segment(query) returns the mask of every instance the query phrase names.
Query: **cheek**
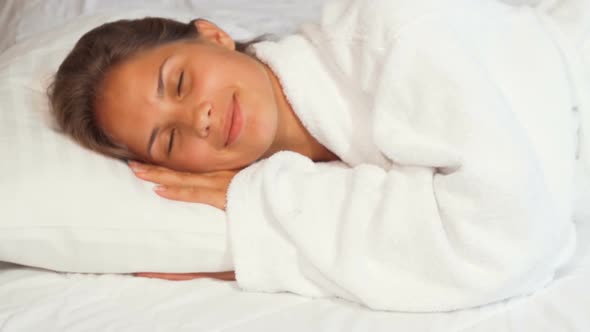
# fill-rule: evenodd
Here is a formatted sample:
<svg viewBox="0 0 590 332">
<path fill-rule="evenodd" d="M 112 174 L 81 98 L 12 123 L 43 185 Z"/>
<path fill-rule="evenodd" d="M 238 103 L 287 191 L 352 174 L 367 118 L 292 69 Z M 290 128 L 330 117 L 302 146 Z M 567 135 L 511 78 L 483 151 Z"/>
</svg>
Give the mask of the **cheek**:
<svg viewBox="0 0 590 332">
<path fill-rule="evenodd" d="M 252 138 L 261 145 L 270 145 L 275 135 L 278 120 L 277 118 L 278 114 L 273 104 L 269 100 L 255 105 L 249 110 L 247 125 L 247 131 Z"/>
<path fill-rule="evenodd" d="M 202 140 L 197 138 L 193 138 L 191 139 L 187 139 L 183 141 L 181 146 L 176 152 L 174 162 L 178 168 L 187 171 L 206 171 L 215 160 L 211 147 Z"/>
</svg>

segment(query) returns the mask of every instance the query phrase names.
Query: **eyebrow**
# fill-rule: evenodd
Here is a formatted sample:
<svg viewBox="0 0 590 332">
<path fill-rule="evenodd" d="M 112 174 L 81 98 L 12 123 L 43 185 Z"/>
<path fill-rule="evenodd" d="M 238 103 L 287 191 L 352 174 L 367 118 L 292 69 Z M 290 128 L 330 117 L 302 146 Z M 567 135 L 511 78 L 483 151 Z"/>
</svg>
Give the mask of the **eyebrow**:
<svg viewBox="0 0 590 332">
<path fill-rule="evenodd" d="M 169 55 L 162 63 L 159 67 L 158 73 L 157 94 L 158 97 L 161 98 L 164 96 L 164 88 L 163 73 L 163 69 L 165 65 L 170 57 Z M 147 153 L 150 158 L 152 158 L 151 154 L 151 150 L 158 133 L 160 129 L 161 128 L 157 127 L 152 130 L 152 131 L 149 138 L 147 146 Z"/>
<path fill-rule="evenodd" d="M 152 158 L 151 154 L 151 150 L 158 133 L 160 129 L 161 128 L 157 127 L 153 129 L 150 135 L 150 136 L 147 147 L 147 152 L 149 157 Z"/>
<path fill-rule="evenodd" d="M 158 73 L 157 95 L 160 98 L 162 98 L 164 94 L 164 88 L 163 73 L 163 69 L 168 60 L 169 58 L 170 60 L 170 56 L 168 56 L 162 63 L 159 68 Z"/>
</svg>

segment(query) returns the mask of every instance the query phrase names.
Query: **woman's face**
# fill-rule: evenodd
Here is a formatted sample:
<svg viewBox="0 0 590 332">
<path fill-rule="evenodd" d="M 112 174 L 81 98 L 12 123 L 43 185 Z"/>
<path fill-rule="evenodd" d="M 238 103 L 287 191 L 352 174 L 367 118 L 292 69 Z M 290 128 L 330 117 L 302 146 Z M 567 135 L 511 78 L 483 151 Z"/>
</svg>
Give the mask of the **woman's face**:
<svg viewBox="0 0 590 332">
<path fill-rule="evenodd" d="M 135 155 L 147 162 L 182 171 L 203 172 L 241 168 L 265 156 L 273 144 L 277 130 L 278 110 L 272 84 L 266 67 L 251 57 L 234 50 L 234 44 L 225 33 L 206 30 L 215 26 L 198 27 L 209 33 L 196 40 L 171 43 L 144 51 L 116 66 L 107 73 L 96 107 L 98 123 L 115 142 L 125 145 Z"/>
</svg>

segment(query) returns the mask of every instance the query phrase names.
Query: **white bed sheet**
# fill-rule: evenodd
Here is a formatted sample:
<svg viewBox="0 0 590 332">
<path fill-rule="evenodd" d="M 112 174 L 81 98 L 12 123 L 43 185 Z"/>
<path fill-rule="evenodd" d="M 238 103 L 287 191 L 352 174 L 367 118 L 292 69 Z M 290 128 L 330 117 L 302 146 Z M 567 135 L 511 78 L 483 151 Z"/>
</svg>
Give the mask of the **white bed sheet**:
<svg viewBox="0 0 590 332">
<path fill-rule="evenodd" d="M 560 271 L 556 280 L 544 289 L 534 294 L 475 309 L 446 313 L 424 314 L 375 312 L 345 301 L 334 299 L 310 299 L 290 294 L 268 294 L 243 292 L 237 288 L 236 283 L 204 279 L 178 281 L 138 278 L 127 275 L 99 275 L 60 273 L 0 263 L 0 331 L 222 331 L 226 332 L 269 331 L 403 331 L 407 332 L 422 331 L 492 332 L 505 331 L 523 332 L 590 331 L 590 222 L 580 223 L 579 249 L 573 262 Z"/>
<path fill-rule="evenodd" d="M 481 332 L 486 331 L 590 331 L 590 214 L 586 213 L 579 223 L 579 250 L 571 263 L 560 271 L 554 282 L 535 294 L 479 308 L 449 313 L 423 314 L 374 312 L 354 304 L 339 300 L 314 300 L 289 294 L 266 294 L 241 292 L 235 283 L 205 279 L 177 282 L 132 277 L 127 275 L 92 275 L 59 273 L 0 262 L 0 331 L 246 331 L 431 331 Z M 264 32 L 285 33 L 293 30 L 297 23 L 317 15 L 321 0 L 267 0 L 263 1 L 237 0 L 204 1 L 200 0 L 132 0 L 124 3 L 126 7 L 150 4 L 166 7 L 188 6 L 197 12 L 201 8 L 209 10 L 214 5 L 218 16 L 230 15 L 239 9 L 245 14 L 243 20 L 236 22 L 256 35 Z M 97 0 L 64 1 L 50 0 L 0 0 L 0 28 L 10 22 L 11 39 L 0 36 L 0 47 L 28 37 L 59 22 L 81 15 L 88 15 L 120 5 L 118 0 L 101 1 Z M 222 8 L 231 8 L 226 13 Z"/>
</svg>

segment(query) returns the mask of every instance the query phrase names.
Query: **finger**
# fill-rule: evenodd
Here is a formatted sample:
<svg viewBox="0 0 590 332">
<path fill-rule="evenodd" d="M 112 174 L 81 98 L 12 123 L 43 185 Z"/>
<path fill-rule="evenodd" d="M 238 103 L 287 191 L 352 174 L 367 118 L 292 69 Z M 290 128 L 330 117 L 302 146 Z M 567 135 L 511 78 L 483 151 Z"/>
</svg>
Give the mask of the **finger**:
<svg viewBox="0 0 590 332">
<path fill-rule="evenodd" d="M 170 168 L 154 164 L 146 163 L 135 161 L 129 160 L 127 163 L 132 170 L 136 171 L 154 171 L 175 172 L 181 174 L 194 174 L 203 175 L 220 173 L 225 171 L 200 172 L 197 173 L 195 172 L 184 171 Z"/>
<path fill-rule="evenodd" d="M 149 170 L 158 168 L 162 168 L 167 169 L 167 168 L 160 166 L 159 166 L 152 164 L 135 161 L 129 160 L 128 163 L 129 167 L 134 171 L 138 171 Z"/>
<path fill-rule="evenodd" d="M 225 209 L 226 195 L 224 191 L 220 190 L 205 188 L 201 188 L 189 186 L 166 186 L 159 185 L 154 188 L 154 191 L 159 195 L 165 198 L 178 201 L 208 204 L 220 209 Z"/>
<path fill-rule="evenodd" d="M 134 166 L 133 170 L 136 176 L 142 179 L 150 182 L 172 186 L 197 186 L 210 187 L 212 183 L 209 179 L 199 174 L 176 171 L 164 167 L 148 165 L 142 165 L 140 166 Z"/>
</svg>

